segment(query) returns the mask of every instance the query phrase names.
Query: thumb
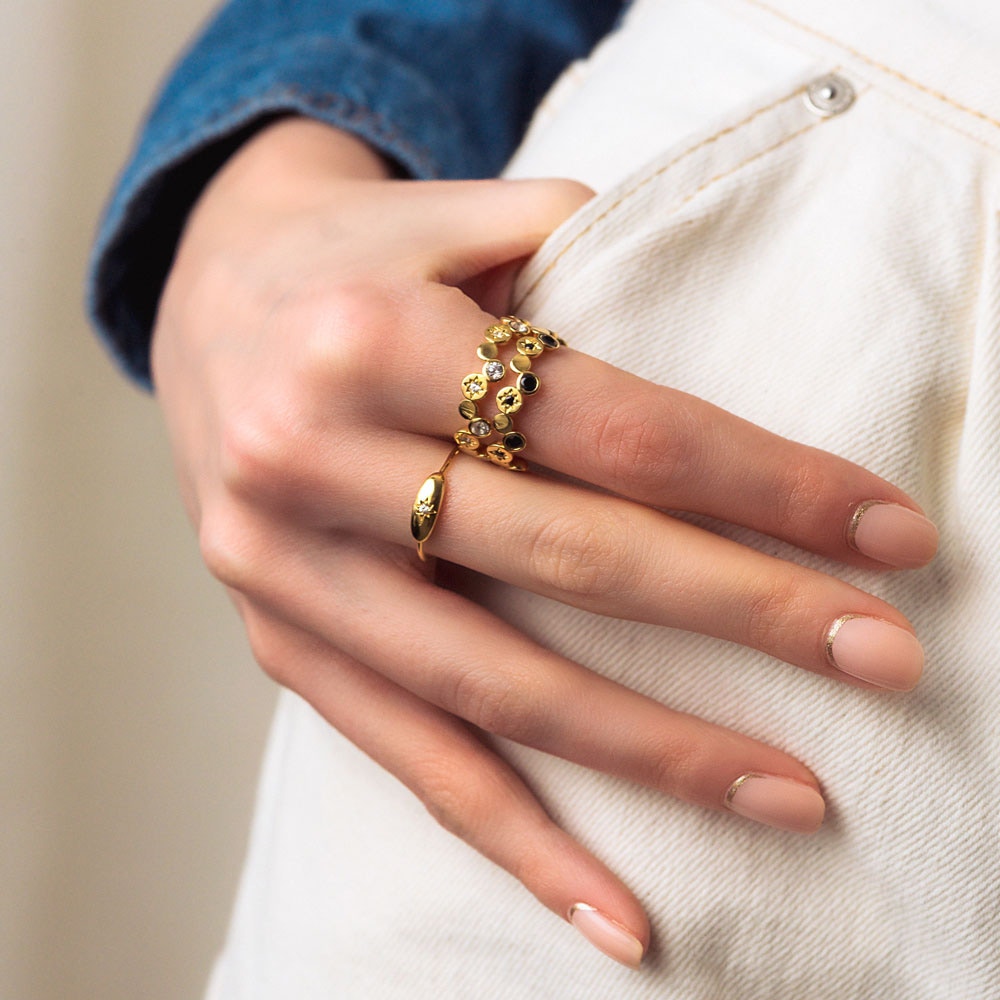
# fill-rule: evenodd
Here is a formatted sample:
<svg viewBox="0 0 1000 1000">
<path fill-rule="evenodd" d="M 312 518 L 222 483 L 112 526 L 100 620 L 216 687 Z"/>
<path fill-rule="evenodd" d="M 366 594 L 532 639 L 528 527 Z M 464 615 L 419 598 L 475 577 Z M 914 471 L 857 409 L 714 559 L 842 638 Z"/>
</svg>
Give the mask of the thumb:
<svg viewBox="0 0 1000 1000">
<path fill-rule="evenodd" d="M 528 180 L 497 180 L 424 183 L 421 187 L 428 203 L 422 215 L 430 228 L 424 245 L 429 251 L 426 260 L 429 279 L 452 285 L 463 285 L 473 278 L 495 270 L 504 271 L 535 252 L 552 232 L 594 196 L 594 191 L 580 182 L 567 179 L 532 179 Z"/>
</svg>

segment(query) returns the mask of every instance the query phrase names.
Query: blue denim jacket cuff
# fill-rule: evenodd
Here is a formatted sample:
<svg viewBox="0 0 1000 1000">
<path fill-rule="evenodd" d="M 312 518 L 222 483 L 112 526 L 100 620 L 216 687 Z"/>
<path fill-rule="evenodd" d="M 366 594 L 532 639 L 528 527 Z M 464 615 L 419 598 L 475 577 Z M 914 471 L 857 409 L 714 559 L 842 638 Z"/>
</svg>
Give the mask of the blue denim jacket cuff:
<svg viewBox="0 0 1000 1000">
<path fill-rule="evenodd" d="M 446 96 L 411 68 L 384 53 L 328 37 L 305 37 L 291 40 L 276 51 L 274 46 L 262 46 L 218 63 L 199 80 L 171 80 L 151 114 L 134 155 L 123 172 L 104 215 L 91 256 L 87 282 L 87 305 L 92 321 L 121 367 L 142 385 L 151 387 L 149 344 L 158 302 L 188 212 L 210 178 L 237 147 L 264 123 L 281 114 L 301 113 L 355 133 L 398 163 L 405 172 L 418 178 L 484 176 L 496 168 L 481 145 L 468 140 L 461 118 Z"/>
</svg>

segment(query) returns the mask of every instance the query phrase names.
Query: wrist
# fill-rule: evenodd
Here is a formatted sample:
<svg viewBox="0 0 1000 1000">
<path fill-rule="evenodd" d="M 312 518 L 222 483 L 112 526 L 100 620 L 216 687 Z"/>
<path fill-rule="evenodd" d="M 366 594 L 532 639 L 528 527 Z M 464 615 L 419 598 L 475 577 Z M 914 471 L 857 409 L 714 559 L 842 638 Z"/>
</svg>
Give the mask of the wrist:
<svg viewBox="0 0 1000 1000">
<path fill-rule="evenodd" d="M 393 177 L 393 167 L 380 153 L 353 134 L 307 117 L 287 116 L 266 125 L 235 152 L 205 188 L 195 210 L 207 201 L 243 199 L 256 209 L 272 206 L 307 205 L 315 191 L 326 190 L 333 180 L 383 180 Z"/>
<path fill-rule="evenodd" d="M 231 159 L 230 164 L 235 168 L 282 174 L 292 166 L 299 170 L 315 169 L 328 177 L 333 176 L 349 179 L 385 179 L 393 176 L 393 168 L 381 154 L 362 139 L 346 131 L 308 117 L 290 115 L 270 123 L 254 135 Z"/>
</svg>

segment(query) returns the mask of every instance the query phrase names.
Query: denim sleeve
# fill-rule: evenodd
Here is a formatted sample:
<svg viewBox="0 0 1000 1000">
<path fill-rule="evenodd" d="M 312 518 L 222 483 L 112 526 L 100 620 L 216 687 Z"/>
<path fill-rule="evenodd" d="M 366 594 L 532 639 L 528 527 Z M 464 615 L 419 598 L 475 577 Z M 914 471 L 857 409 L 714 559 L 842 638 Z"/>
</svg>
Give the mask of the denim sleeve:
<svg viewBox="0 0 1000 1000">
<path fill-rule="evenodd" d="M 95 326 L 122 367 L 142 385 L 150 386 L 149 341 L 158 299 L 188 211 L 211 176 L 241 143 L 265 122 L 287 112 L 307 115 L 356 133 L 414 178 L 465 178 L 495 175 L 510 156 L 536 104 L 566 63 L 586 53 L 613 25 L 623 5 L 619 0 L 232 0 L 216 12 L 166 79 L 105 210 L 91 256 L 87 289 L 89 311 Z"/>
</svg>

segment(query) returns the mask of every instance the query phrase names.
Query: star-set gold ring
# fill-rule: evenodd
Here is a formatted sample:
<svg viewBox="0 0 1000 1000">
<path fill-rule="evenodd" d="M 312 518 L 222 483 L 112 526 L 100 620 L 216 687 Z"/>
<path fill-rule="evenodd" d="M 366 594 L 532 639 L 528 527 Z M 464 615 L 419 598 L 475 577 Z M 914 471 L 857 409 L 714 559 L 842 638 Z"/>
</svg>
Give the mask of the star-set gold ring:
<svg viewBox="0 0 1000 1000">
<path fill-rule="evenodd" d="M 432 534 L 443 505 L 446 484 L 445 474 L 454 457 L 459 453 L 460 449 L 456 447 L 451 451 L 438 471 L 429 476 L 420 487 L 412 505 L 411 516 L 411 532 L 417 544 L 417 553 L 422 562 L 427 560 L 422 547 Z"/>
</svg>

